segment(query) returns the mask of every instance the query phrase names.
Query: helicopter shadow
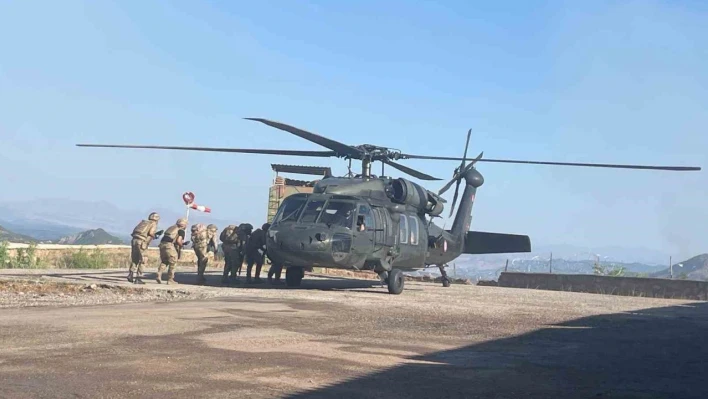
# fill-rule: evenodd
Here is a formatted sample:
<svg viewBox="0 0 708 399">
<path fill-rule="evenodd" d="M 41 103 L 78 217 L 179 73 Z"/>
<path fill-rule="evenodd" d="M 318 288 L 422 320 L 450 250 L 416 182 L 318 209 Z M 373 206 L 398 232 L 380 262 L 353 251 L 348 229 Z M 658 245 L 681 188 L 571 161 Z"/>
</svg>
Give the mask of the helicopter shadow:
<svg viewBox="0 0 708 399">
<path fill-rule="evenodd" d="M 226 284 L 221 284 L 221 275 L 211 274 L 206 273 L 206 284 L 199 284 L 196 273 L 175 273 L 175 278 L 180 284 L 220 288 L 249 289 L 284 290 L 336 291 L 348 291 L 372 293 L 389 295 L 386 286 L 375 280 L 367 280 L 325 276 L 319 275 L 311 276 L 317 278 L 309 278 L 305 277 L 299 287 L 288 287 L 285 283 L 283 275 L 280 281 L 272 284 L 268 282 L 266 278 L 261 276 L 261 283 L 246 283 L 246 277 L 242 275 L 237 277 L 236 283 Z"/>
</svg>

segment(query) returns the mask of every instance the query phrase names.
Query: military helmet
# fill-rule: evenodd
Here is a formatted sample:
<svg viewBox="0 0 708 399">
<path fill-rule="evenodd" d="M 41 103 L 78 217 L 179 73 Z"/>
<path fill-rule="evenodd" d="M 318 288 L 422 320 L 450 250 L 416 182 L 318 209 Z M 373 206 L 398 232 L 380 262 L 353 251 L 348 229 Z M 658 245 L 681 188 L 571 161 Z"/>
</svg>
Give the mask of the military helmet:
<svg viewBox="0 0 708 399">
<path fill-rule="evenodd" d="M 269 223 L 264 223 L 261 228 L 263 231 L 267 231 L 270 228 L 271 224 Z"/>
<path fill-rule="evenodd" d="M 154 212 L 153 212 L 149 214 L 148 220 L 159 221 L 160 217 L 158 213 Z"/>
<path fill-rule="evenodd" d="M 207 226 L 207 230 L 211 231 L 215 231 L 218 230 L 217 226 L 214 224 L 210 224 Z"/>
<path fill-rule="evenodd" d="M 187 223 L 187 219 L 183 218 L 179 218 L 176 222 L 176 225 L 186 227 Z"/>
</svg>

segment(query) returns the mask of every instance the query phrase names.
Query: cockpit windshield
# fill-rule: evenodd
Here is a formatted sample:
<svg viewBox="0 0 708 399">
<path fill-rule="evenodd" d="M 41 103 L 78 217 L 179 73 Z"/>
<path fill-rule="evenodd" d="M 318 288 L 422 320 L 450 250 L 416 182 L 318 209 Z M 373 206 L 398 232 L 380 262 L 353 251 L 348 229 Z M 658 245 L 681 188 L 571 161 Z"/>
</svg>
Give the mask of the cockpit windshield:
<svg viewBox="0 0 708 399">
<path fill-rule="evenodd" d="M 331 226 L 341 226 L 352 229 L 356 208 L 356 204 L 352 202 L 330 200 L 321 215 L 318 222 L 324 224 Z"/>
<path fill-rule="evenodd" d="M 306 206 L 301 219 L 299 223 L 314 223 L 324 208 L 325 200 L 311 200 Z"/>
<path fill-rule="evenodd" d="M 280 222 L 289 221 L 293 222 L 297 221 L 302 211 L 307 198 L 303 197 L 291 197 L 284 200 L 278 213 L 274 219 L 273 223 Z"/>
</svg>

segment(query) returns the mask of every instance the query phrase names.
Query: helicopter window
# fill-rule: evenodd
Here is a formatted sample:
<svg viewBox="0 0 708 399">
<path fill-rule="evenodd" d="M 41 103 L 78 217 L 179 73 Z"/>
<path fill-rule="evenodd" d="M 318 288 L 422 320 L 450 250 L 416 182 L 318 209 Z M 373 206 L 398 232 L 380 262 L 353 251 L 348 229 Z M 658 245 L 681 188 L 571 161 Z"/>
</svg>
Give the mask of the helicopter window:
<svg viewBox="0 0 708 399">
<path fill-rule="evenodd" d="M 410 244 L 413 245 L 417 245 L 418 243 L 419 230 L 418 227 L 418 220 L 415 216 L 411 216 L 409 217 L 410 223 Z"/>
<path fill-rule="evenodd" d="M 399 242 L 403 244 L 409 243 L 408 242 L 408 226 L 407 219 L 406 215 L 400 215 L 399 230 Z"/>
<path fill-rule="evenodd" d="M 315 222 L 322 211 L 325 201 L 323 200 L 311 200 L 306 206 L 301 218 L 300 223 L 311 223 Z"/>
<path fill-rule="evenodd" d="M 357 205 L 351 202 L 339 201 L 334 201 L 330 200 L 325 209 L 320 216 L 319 223 L 323 223 L 329 225 L 342 226 L 351 229 L 354 221 L 354 215 Z"/>
<path fill-rule="evenodd" d="M 307 198 L 298 197 L 300 198 L 286 198 L 281 205 L 280 209 L 273 222 L 295 221 L 298 219 Z"/>
<path fill-rule="evenodd" d="M 373 217 L 372 217 L 370 209 L 365 205 L 360 205 L 359 208 L 359 215 L 365 216 L 364 217 L 364 223 L 366 228 L 368 229 L 372 229 L 375 227 L 374 224 Z"/>
</svg>

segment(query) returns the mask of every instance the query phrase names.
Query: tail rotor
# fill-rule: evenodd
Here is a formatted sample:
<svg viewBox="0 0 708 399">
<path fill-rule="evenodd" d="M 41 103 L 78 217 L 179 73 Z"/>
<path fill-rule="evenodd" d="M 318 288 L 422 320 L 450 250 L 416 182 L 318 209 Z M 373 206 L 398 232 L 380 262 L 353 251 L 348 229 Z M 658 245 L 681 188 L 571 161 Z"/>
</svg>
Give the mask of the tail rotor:
<svg viewBox="0 0 708 399">
<path fill-rule="evenodd" d="M 453 174 L 453 178 L 441 189 L 439 190 L 438 194 L 441 195 L 447 191 L 451 187 L 453 183 L 456 183 L 456 186 L 450 211 L 450 216 L 452 216 L 454 212 L 455 207 L 459 192 L 459 187 L 462 180 L 466 172 L 473 167 L 475 163 L 479 161 L 483 156 L 483 152 L 480 153 L 476 158 L 471 161 L 469 165 L 465 165 L 467 152 L 471 134 L 471 129 L 469 129 L 467 135 L 465 148 L 462 160 L 460 166 L 456 168 Z"/>
</svg>

